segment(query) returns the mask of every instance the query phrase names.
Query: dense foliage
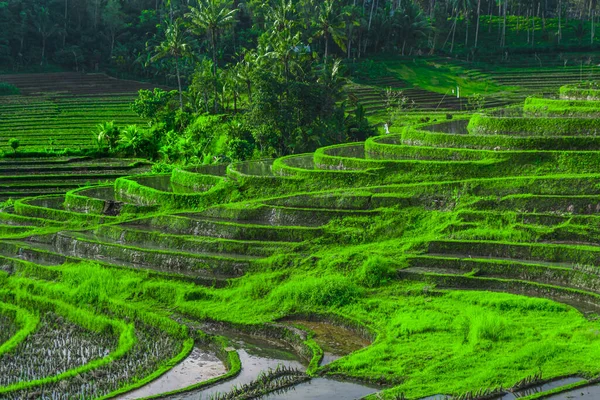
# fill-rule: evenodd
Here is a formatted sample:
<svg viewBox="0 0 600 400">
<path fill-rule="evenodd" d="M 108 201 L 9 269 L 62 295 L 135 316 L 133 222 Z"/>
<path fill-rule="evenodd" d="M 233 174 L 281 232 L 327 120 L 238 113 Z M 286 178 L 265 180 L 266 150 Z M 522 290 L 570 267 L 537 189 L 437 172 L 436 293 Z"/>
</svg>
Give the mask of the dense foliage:
<svg viewBox="0 0 600 400">
<path fill-rule="evenodd" d="M 2 0 L 0 4 L 0 63 L 15 69 L 50 63 L 77 70 L 94 71 L 104 67 L 114 68 L 124 73 L 152 76 L 176 75 L 171 60 L 148 63 L 151 58 L 146 45 L 173 29 L 161 24 L 166 19 L 172 28 L 176 20 L 187 16 L 194 35 L 189 47 L 196 55 L 205 54 L 208 60 L 221 65 L 241 58 L 247 49 L 256 47 L 262 34 L 274 27 L 281 33 L 293 23 L 303 28 L 297 40 L 325 57 L 333 54 L 353 59 L 380 54 L 415 54 L 436 51 L 451 53 L 503 52 L 510 48 L 538 49 L 553 46 L 583 46 L 596 44 L 597 1 L 593 0 L 443 0 L 365 1 L 332 0 L 317 2 L 312 0 L 267 2 L 247 0 L 233 2 L 225 0 L 172 1 L 142 0 Z M 189 73 L 194 69 L 181 60 L 180 69 Z M 184 59 L 186 50 L 178 56 Z"/>
</svg>

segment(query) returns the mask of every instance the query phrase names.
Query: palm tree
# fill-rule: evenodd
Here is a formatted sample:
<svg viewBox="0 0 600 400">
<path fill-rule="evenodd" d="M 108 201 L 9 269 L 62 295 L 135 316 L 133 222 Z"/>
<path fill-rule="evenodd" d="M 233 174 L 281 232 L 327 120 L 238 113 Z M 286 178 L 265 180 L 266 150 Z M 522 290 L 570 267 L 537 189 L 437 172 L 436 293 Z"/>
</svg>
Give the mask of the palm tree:
<svg viewBox="0 0 600 400">
<path fill-rule="evenodd" d="M 176 73 L 178 85 L 180 105 L 180 109 L 183 110 L 183 103 L 181 77 L 180 64 L 180 60 L 190 55 L 191 53 L 190 49 L 189 38 L 186 33 L 180 20 L 178 19 L 173 23 L 167 22 L 165 30 L 165 38 L 155 49 L 155 55 L 151 58 L 151 62 L 168 57 L 172 57 L 175 61 Z"/>
<path fill-rule="evenodd" d="M 38 8 L 36 13 L 34 17 L 33 23 L 36 30 L 40 35 L 42 39 L 42 45 L 41 60 L 40 67 L 44 64 L 45 55 L 47 39 L 53 35 L 57 31 L 58 27 L 54 22 L 52 17 L 48 8 L 43 6 Z"/>
<path fill-rule="evenodd" d="M 477 17 L 476 28 L 475 37 L 475 41 L 474 48 L 477 48 L 478 44 L 479 32 L 480 22 L 481 4 L 481 0 L 478 0 L 477 5 L 477 14 L 476 12 Z"/>
<path fill-rule="evenodd" d="M 289 31 L 293 28 L 296 23 L 296 18 L 294 5 L 292 0 L 281 0 L 277 6 L 269 7 L 269 14 L 273 29 L 275 32 Z"/>
<path fill-rule="evenodd" d="M 351 57 L 352 41 L 355 34 L 354 29 L 356 27 L 360 27 L 361 23 L 360 22 L 362 8 L 357 6 L 349 5 L 343 8 L 342 12 L 346 28 L 347 29 L 346 34 L 347 43 L 346 47 L 347 51 L 347 58 L 350 59 Z"/>
<path fill-rule="evenodd" d="M 219 32 L 227 26 L 235 23 L 235 14 L 238 9 L 230 9 L 230 5 L 228 1 L 214 0 L 197 0 L 197 7 L 190 7 L 190 12 L 186 15 L 197 34 L 209 33 L 210 39 L 213 63 L 213 77 L 215 81 L 215 89 L 217 85 L 217 41 Z M 215 91 L 215 98 L 214 103 L 215 113 L 217 110 L 217 94 Z"/>
<path fill-rule="evenodd" d="M 118 142 L 120 133 L 119 128 L 115 125 L 114 121 L 99 123 L 96 128 L 96 138 L 99 149 L 102 148 L 105 142 L 108 146 L 109 150 L 113 150 Z"/>
<path fill-rule="evenodd" d="M 402 38 L 402 55 L 405 55 L 405 51 L 406 45 L 409 40 L 412 41 L 421 36 L 426 36 L 432 28 L 428 20 L 421 10 L 419 6 L 412 2 L 409 2 L 405 5 L 404 5 L 402 10 L 397 10 L 394 15 L 395 19 L 393 23 L 395 29 L 399 37 Z"/>
<path fill-rule="evenodd" d="M 236 74 L 239 81 L 245 85 L 247 92 L 247 101 L 249 105 L 251 104 L 252 94 L 252 82 L 251 78 L 252 70 L 255 65 L 257 61 L 257 56 L 253 53 L 249 52 L 244 55 L 243 59 L 238 62 L 235 67 Z"/>
<path fill-rule="evenodd" d="M 317 37 L 323 37 L 325 44 L 324 58 L 327 59 L 328 55 L 329 39 L 332 38 L 337 45 L 343 50 L 346 51 L 345 38 L 345 30 L 346 24 L 344 20 L 344 13 L 336 10 L 335 4 L 334 0 L 325 0 L 321 7 L 316 21 L 317 31 L 315 35 Z"/>
<path fill-rule="evenodd" d="M 132 152 L 133 156 L 137 156 L 142 147 L 144 132 L 136 125 L 129 125 L 121 130 L 119 139 L 118 139 L 117 143 L 123 146 L 126 150 Z"/>
</svg>

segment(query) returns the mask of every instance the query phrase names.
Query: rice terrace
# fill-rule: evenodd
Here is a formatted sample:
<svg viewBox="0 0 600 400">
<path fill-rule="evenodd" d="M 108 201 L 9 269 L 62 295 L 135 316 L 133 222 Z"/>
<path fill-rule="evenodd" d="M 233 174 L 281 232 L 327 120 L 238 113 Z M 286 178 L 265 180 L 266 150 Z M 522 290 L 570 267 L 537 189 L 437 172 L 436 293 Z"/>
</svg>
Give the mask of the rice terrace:
<svg viewBox="0 0 600 400">
<path fill-rule="evenodd" d="M 600 399 L 600 39 L 596 35 L 600 7 L 596 0 L 268 0 L 0 0 L 0 399 L 343 400 Z"/>
</svg>

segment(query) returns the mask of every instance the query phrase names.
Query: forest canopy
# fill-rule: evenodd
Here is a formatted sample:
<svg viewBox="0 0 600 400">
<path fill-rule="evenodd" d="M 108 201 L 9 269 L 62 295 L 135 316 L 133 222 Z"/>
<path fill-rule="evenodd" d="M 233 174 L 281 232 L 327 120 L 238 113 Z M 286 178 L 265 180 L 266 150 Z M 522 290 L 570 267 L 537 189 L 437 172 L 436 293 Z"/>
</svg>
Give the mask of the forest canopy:
<svg viewBox="0 0 600 400">
<path fill-rule="evenodd" d="M 319 147 L 339 143 L 364 140 L 374 132 L 361 106 L 344 92 L 347 75 L 376 74 L 374 58 L 436 54 L 474 60 L 486 54 L 556 51 L 564 47 L 570 50 L 588 50 L 598 45 L 595 31 L 597 0 L 377 0 L 273 0 L 268 2 L 248 0 L 0 0 L 0 71 L 53 71 L 106 72 L 116 77 L 149 80 L 161 86 L 153 91 L 142 91 L 132 108 L 140 116 L 150 121 L 150 127 L 117 127 L 107 122 L 97 127 L 98 148 L 125 155 L 142 156 L 171 163 L 206 163 L 281 156 L 313 151 Z"/>
<path fill-rule="evenodd" d="M 539 49 L 560 46 L 588 47 L 597 44 L 594 23 L 597 19 L 597 0 L 330 0 L 322 2 L 311 0 L 292 1 L 158 0 L 0 0 L 0 64 L 15 70 L 35 65 L 56 64 L 71 69 L 90 71 L 109 67 L 124 73 L 152 76 L 164 74 L 170 67 L 164 63 L 150 62 L 149 45 L 165 34 L 165 20 L 172 24 L 179 19 L 187 19 L 188 28 L 199 34 L 192 41 L 190 51 L 222 64 L 240 59 L 244 51 L 259 46 L 259 37 L 276 25 L 279 32 L 293 25 L 299 27 L 298 42 L 326 57 L 330 55 L 354 59 L 383 54 L 423 54 L 432 52 L 470 54 L 508 49 Z"/>
</svg>

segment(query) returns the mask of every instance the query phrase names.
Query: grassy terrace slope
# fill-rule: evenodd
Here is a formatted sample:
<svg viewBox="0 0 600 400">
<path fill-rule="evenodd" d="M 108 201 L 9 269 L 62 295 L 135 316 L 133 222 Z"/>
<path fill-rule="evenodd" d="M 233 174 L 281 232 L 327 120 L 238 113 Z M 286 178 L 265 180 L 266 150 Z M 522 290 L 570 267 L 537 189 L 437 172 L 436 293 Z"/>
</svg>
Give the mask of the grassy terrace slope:
<svg viewBox="0 0 600 400">
<path fill-rule="evenodd" d="M 20 140 L 21 150 L 29 151 L 50 149 L 55 150 L 70 148 L 84 148 L 94 146 L 93 133 L 97 124 L 113 120 L 117 126 L 145 123 L 130 110 L 130 104 L 136 96 L 139 89 L 147 89 L 151 86 L 142 83 L 111 78 L 102 74 L 56 73 L 54 74 L 34 74 L 0 75 L 0 81 L 15 85 L 20 91 L 20 95 L 4 96 L 0 99 L 0 149 L 5 151 L 10 150 L 8 142 L 12 137 Z"/>
<path fill-rule="evenodd" d="M 395 60 L 383 60 L 360 66 L 348 66 L 359 70 L 359 77 L 347 86 L 350 102 L 357 102 L 364 106 L 366 113 L 377 120 L 387 117 L 386 89 L 402 94 L 406 100 L 405 111 L 415 114 L 434 111 L 452 113 L 482 108 L 494 108 L 520 102 L 524 96 L 533 94 L 542 95 L 555 95 L 561 86 L 600 79 L 600 69 L 597 65 L 597 54 L 564 53 L 559 56 L 553 53 L 547 55 L 513 55 L 510 59 L 501 61 L 498 57 L 479 57 L 476 63 L 467 63 L 455 59 L 435 57 L 419 58 L 407 57 L 401 61 Z M 483 96 L 484 102 L 476 105 L 468 100 L 476 95 Z M 456 95 L 457 86 L 460 91 L 460 99 Z"/>
<path fill-rule="evenodd" d="M 313 389 L 323 382 L 331 388 L 333 376 L 376 385 L 358 396 L 336 390 L 339 399 L 351 399 L 379 391 L 370 398 L 415 399 L 440 394 L 461 398 L 499 398 L 509 391 L 524 399 L 540 398 L 524 389 L 557 380 L 558 392 L 593 383 L 600 375 L 599 321 L 600 299 L 600 237 L 599 140 L 592 102 L 530 99 L 516 116 L 476 115 L 469 120 L 445 122 L 436 126 L 410 126 L 398 133 L 277 159 L 175 169 L 169 174 L 128 174 L 108 183 L 71 189 L 66 193 L 17 199 L 0 213 L 0 398 L 109 398 L 142 387 L 170 371 L 197 349 L 213 355 L 225 374 L 174 389 L 162 398 L 197 398 L 228 377 L 237 383 L 248 374 L 238 374 L 248 360 L 235 335 L 246 334 L 275 341 L 294 351 L 299 360 L 294 368 L 272 371 L 243 390 L 257 397 L 284 386 L 295 385 L 298 398 L 310 398 L 300 382 L 312 378 Z M 324 340 L 323 325 L 337 343 L 361 342 L 331 357 L 331 341 Z M 32 359 L 36 368 L 23 369 L 18 366 Z M 227 381 L 212 388 L 227 392 Z"/>
</svg>

